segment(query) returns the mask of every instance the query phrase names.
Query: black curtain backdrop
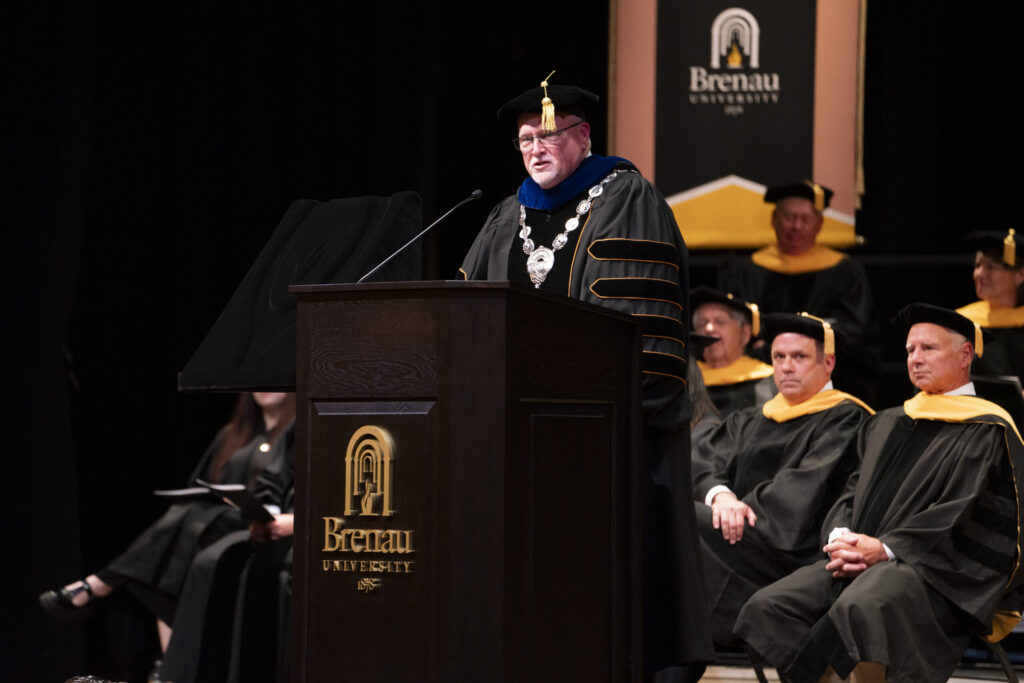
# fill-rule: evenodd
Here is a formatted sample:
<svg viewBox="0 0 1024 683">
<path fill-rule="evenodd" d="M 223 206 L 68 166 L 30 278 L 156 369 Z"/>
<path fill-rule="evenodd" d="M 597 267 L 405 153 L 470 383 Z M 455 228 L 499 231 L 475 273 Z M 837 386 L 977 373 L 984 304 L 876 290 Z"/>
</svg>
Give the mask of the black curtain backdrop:
<svg viewBox="0 0 1024 683">
<path fill-rule="evenodd" d="M 6 362 L 3 366 L 7 431 L 13 438 L 7 503 L 17 521 L 3 525 L 4 563 L 0 644 L 0 680 L 62 680 L 75 673 L 125 676 L 110 663 L 102 619 L 79 625 L 52 621 L 36 606 L 35 595 L 101 567 L 163 509 L 150 490 L 180 484 L 232 406 L 230 396 L 178 396 L 176 378 L 292 201 L 417 191 L 424 199 L 424 219 L 430 221 L 478 187 L 485 197 L 452 216 L 426 244 L 428 277 L 451 277 L 493 202 L 513 191 L 523 175 L 510 131 L 496 126 L 495 111 L 508 98 L 536 84 L 555 67 L 559 78 L 603 93 L 607 77 L 607 4 L 525 2 L 508 9 L 435 2 L 323 2 L 297 3 L 59 3 L 2 11 L 5 184 L 12 199 L 4 236 Z"/>
<path fill-rule="evenodd" d="M 113 675 L 102 621 L 68 625 L 45 618 L 34 595 L 97 569 L 162 510 L 149 491 L 179 484 L 231 407 L 228 396 L 178 396 L 174 381 L 292 200 L 420 192 L 428 222 L 479 186 L 485 197 L 451 217 L 425 244 L 427 278 L 450 278 L 491 206 L 514 189 L 523 176 L 510 131 L 495 125 L 494 112 L 503 101 L 558 69 L 554 80 L 606 93 L 609 6 L 599 2 L 528 2 L 492 7 L 435 2 L 357 3 L 323 1 L 300 3 L 51 3 L 0 12 L 7 223 L 3 231 L 5 361 L 1 374 L 8 442 L 7 518 L 0 540 L 8 555 L 1 578 L 0 680 L 60 680 L 77 673 Z M 1020 146 L 1014 91 L 1015 40 L 999 28 L 1019 26 L 1022 12 L 1009 2 L 983 5 L 872 2 L 869 14 L 866 149 L 868 193 L 858 219 L 866 256 L 961 253 L 967 229 L 1016 223 Z M 968 269 L 931 269 L 924 280 L 909 268 L 872 268 L 884 316 L 911 297 L 955 306 L 972 298 Z M 595 151 L 604 152 L 604 120 L 595 122 Z"/>
</svg>

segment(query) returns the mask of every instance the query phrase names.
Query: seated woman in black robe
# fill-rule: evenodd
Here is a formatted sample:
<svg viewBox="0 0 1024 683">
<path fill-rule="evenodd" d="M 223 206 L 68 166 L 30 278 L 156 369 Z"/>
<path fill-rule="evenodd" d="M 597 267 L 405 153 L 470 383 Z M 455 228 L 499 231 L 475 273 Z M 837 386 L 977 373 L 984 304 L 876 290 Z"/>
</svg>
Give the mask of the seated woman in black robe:
<svg viewBox="0 0 1024 683">
<path fill-rule="evenodd" d="M 228 533 L 245 528 L 247 523 L 237 509 L 217 500 L 194 499 L 173 504 L 166 513 L 141 533 L 127 549 L 104 568 L 62 588 L 45 592 L 38 597 L 43 608 L 53 616 L 64 619 L 84 618 L 95 612 L 98 601 L 120 588 L 125 588 L 156 616 L 162 649 L 166 648 L 177 600 L 189 566 L 197 552 Z M 223 484 L 242 484 L 252 487 L 260 474 L 278 455 L 277 441 L 293 426 L 295 411 L 294 394 L 257 392 L 240 395 L 232 420 L 221 429 L 189 478 L 188 486 L 194 486 L 197 479 Z M 281 501 L 267 499 L 263 504 L 280 506 Z"/>
<path fill-rule="evenodd" d="M 981 231 L 970 233 L 967 239 L 977 246 L 973 276 L 978 301 L 957 309 L 959 313 L 992 333 L 994 340 L 984 345 L 984 358 L 979 358 L 972 367 L 972 376 L 1014 376 L 1024 381 L 1024 235 L 1016 235 L 1013 229 L 1006 231 Z"/>
<path fill-rule="evenodd" d="M 159 670 L 159 679 L 179 683 L 220 683 L 224 682 L 269 683 L 284 679 L 278 675 L 286 661 L 286 638 L 287 604 L 294 525 L 294 469 L 290 435 L 282 439 L 284 456 L 263 471 L 256 488 L 276 487 L 283 491 L 283 512 L 267 523 L 253 522 L 248 529 L 226 535 L 197 554 L 189 569 L 173 624 L 174 631 Z"/>
</svg>

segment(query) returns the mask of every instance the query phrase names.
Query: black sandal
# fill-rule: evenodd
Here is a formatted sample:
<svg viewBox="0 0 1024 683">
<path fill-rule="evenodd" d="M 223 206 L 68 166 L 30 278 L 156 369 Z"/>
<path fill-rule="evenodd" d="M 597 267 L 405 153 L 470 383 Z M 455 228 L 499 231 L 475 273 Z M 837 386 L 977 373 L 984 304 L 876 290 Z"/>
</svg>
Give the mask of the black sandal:
<svg viewBox="0 0 1024 683">
<path fill-rule="evenodd" d="M 39 601 L 44 610 L 53 617 L 64 620 L 75 620 L 88 618 L 94 614 L 97 608 L 97 598 L 94 594 L 91 587 L 86 580 L 82 580 L 78 586 L 71 589 L 63 588 L 56 590 L 48 590 L 38 596 Z M 84 590 L 89 596 L 89 600 L 81 606 L 77 606 L 73 603 L 73 599 Z"/>
</svg>

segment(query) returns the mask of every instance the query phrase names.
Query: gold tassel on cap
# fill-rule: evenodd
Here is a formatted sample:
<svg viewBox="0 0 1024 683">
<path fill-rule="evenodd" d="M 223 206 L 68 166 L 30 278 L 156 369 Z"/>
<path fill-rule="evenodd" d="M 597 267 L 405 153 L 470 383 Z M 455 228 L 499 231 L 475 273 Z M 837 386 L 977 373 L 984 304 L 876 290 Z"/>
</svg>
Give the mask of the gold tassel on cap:
<svg viewBox="0 0 1024 683">
<path fill-rule="evenodd" d="M 746 302 L 742 303 L 747 307 L 751 314 L 752 337 L 758 337 L 760 330 L 760 319 L 759 310 L 756 304 Z M 726 293 L 726 297 L 730 300 L 736 299 L 732 293 Z"/>
<path fill-rule="evenodd" d="M 825 355 L 835 355 L 835 336 L 830 324 L 825 320 L 812 315 L 806 312 L 800 312 L 798 315 L 817 321 L 823 326 L 823 351 Z"/>
<path fill-rule="evenodd" d="M 1008 233 L 1003 242 L 1003 260 L 1009 267 L 1016 267 L 1015 259 L 1016 253 L 1016 246 L 1015 233 L 1014 229 L 1009 229 Z"/>
<path fill-rule="evenodd" d="M 822 321 L 824 332 L 824 355 L 835 355 L 835 349 L 834 332 L 829 323 L 825 321 Z"/>
<path fill-rule="evenodd" d="M 809 180 L 805 180 L 805 182 L 812 190 L 814 194 L 814 207 L 816 211 L 820 212 L 824 211 L 825 205 L 825 193 L 823 189 L 820 185 Z"/>
<path fill-rule="evenodd" d="M 552 71 L 547 78 L 542 81 L 540 85 L 544 90 L 544 97 L 542 101 L 541 127 L 543 131 L 553 132 L 557 130 L 555 119 L 555 109 L 553 101 L 548 96 L 547 90 L 548 86 L 548 80 L 556 71 Z"/>
<path fill-rule="evenodd" d="M 978 323 L 974 322 L 974 339 L 975 355 L 982 358 L 983 350 L 983 336 L 982 329 Z"/>
</svg>

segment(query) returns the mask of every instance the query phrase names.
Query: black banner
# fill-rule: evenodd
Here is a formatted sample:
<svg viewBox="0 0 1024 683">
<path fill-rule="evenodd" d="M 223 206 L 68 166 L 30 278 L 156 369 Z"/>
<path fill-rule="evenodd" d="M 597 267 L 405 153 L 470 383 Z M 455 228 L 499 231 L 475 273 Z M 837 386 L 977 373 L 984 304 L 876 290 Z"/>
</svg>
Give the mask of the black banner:
<svg viewBox="0 0 1024 683">
<path fill-rule="evenodd" d="M 739 7 L 727 1 L 683 2 L 659 2 L 658 24 L 656 132 L 656 176 L 658 186 L 667 197 L 731 175 L 766 186 L 812 176 L 813 116 L 815 61 L 816 1 L 792 0 L 784 3 L 752 0 Z"/>
</svg>

